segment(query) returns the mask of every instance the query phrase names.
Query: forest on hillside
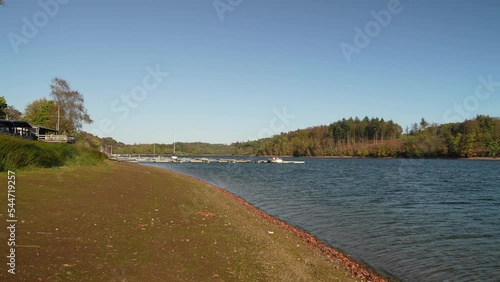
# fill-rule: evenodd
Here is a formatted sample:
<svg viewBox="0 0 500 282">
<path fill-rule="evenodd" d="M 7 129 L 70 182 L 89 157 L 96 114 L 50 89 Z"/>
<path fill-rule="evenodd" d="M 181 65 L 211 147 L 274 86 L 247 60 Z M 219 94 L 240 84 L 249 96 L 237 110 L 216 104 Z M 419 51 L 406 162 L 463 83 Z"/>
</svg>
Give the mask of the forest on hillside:
<svg viewBox="0 0 500 282">
<path fill-rule="evenodd" d="M 353 150 L 358 149 L 365 149 L 360 147 L 360 144 L 374 144 L 383 143 L 388 140 L 395 140 L 401 138 L 402 132 L 401 126 L 391 121 L 384 121 L 384 119 L 366 117 L 363 119 L 355 118 L 343 119 L 333 123 L 328 126 L 318 126 L 286 133 L 279 134 L 269 138 L 253 141 L 233 144 L 237 150 L 237 154 L 274 155 L 287 156 L 352 156 L 357 155 L 364 156 L 368 156 L 369 152 L 356 154 Z"/>
<path fill-rule="evenodd" d="M 317 126 L 279 134 L 269 138 L 230 144 L 213 144 L 198 142 L 180 142 L 176 144 L 175 153 L 179 155 L 238 155 L 314 157 L 318 156 L 387 157 L 406 157 L 415 158 L 428 157 L 443 158 L 500 157 L 500 119 L 479 114 L 476 118 L 455 123 L 439 124 L 430 124 L 423 118 L 419 122 L 404 130 L 400 125 L 390 120 L 374 117 L 361 119 L 357 117 L 339 120 L 328 125 Z M 174 153 L 173 144 L 125 144 L 110 137 L 101 138 L 81 130 L 84 123 L 93 123 L 84 105 L 83 94 L 72 89 L 67 81 L 56 77 L 50 86 L 52 99 L 41 98 L 29 103 L 23 113 L 7 103 L 6 97 L 0 96 L 0 118 L 21 119 L 30 123 L 52 128 L 59 128 L 61 133 L 69 134 L 75 136 L 78 144 L 110 152 L 121 154 L 158 154 L 169 155 Z"/>
<path fill-rule="evenodd" d="M 500 119 L 482 115 L 478 115 L 475 119 L 459 123 L 437 124 L 430 124 L 424 119 L 403 131 L 401 126 L 390 120 L 386 121 L 376 118 L 369 119 L 366 117 L 361 120 L 357 118 L 342 119 L 327 126 L 319 126 L 280 134 L 269 138 L 233 144 L 236 155 L 270 155 L 302 157 L 307 156 L 344 156 L 367 157 L 461 157 L 500 157 Z"/>
<path fill-rule="evenodd" d="M 297 157 L 322 156 L 380 157 L 441 158 L 500 157 L 500 119 L 483 115 L 479 115 L 474 119 L 456 123 L 440 124 L 430 124 L 424 119 L 403 131 L 402 127 L 391 120 L 386 121 L 379 118 L 352 118 L 339 120 L 329 125 L 318 126 L 276 135 L 272 137 L 253 141 L 239 142 L 230 145 L 201 143 L 176 143 L 176 155 L 222 155 L 293 156 Z M 173 154 L 173 144 L 142 144 L 126 145 L 111 138 L 105 138 L 102 142 L 105 147 L 114 145 L 114 153 L 131 154 Z"/>
</svg>

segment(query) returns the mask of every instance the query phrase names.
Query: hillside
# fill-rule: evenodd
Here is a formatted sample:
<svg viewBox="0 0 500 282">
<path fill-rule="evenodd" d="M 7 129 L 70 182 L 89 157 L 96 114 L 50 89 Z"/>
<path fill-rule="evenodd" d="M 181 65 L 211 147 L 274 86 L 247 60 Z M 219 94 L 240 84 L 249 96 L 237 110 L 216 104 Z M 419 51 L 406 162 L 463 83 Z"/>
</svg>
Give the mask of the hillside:
<svg viewBox="0 0 500 282">
<path fill-rule="evenodd" d="M 452 123 L 440 125 L 436 124 L 429 125 L 423 118 L 419 124 L 415 124 L 403 134 L 401 126 L 392 122 L 376 118 L 361 120 L 357 118 L 344 119 L 326 126 L 320 126 L 277 135 L 271 138 L 234 144 L 237 154 L 244 154 L 294 156 L 341 156 L 370 157 L 475 157 L 500 157 L 500 119 L 481 115 L 473 120 L 469 120 L 459 123 Z"/>
<path fill-rule="evenodd" d="M 299 157 L 304 156 L 364 156 L 373 155 L 375 149 L 383 145 L 395 150 L 402 143 L 393 141 L 400 139 L 402 135 L 402 127 L 391 120 L 386 122 L 384 119 L 366 117 L 363 119 L 355 118 L 343 119 L 333 123 L 328 126 L 318 126 L 282 134 L 269 138 L 248 142 L 233 144 L 237 148 L 237 152 L 245 154 L 291 156 Z"/>
<path fill-rule="evenodd" d="M 204 143 L 200 142 L 176 144 L 176 155 L 243 155 L 313 157 L 327 156 L 378 157 L 449 157 L 453 158 L 486 157 L 500 157 L 500 119 L 482 115 L 478 115 L 475 119 L 457 123 L 440 124 L 429 124 L 423 119 L 418 123 L 413 124 L 411 128 L 406 128 L 404 132 L 401 126 L 391 120 L 386 121 L 382 118 L 352 118 L 339 120 L 328 125 L 317 126 L 276 135 L 270 138 L 266 138 L 253 141 L 237 142 L 229 145 Z M 121 154 L 173 154 L 173 144 L 124 144 L 109 137 L 101 139 L 88 133 L 81 133 L 80 143 L 97 147 L 101 144 L 105 147 L 113 146 L 113 152 Z"/>
</svg>

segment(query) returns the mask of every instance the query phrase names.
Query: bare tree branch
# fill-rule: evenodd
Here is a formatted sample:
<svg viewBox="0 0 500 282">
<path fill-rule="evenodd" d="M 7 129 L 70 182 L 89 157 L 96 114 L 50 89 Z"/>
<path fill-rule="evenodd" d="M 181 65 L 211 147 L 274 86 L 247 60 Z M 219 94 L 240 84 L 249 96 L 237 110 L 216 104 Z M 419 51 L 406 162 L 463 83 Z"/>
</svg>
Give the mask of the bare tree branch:
<svg viewBox="0 0 500 282">
<path fill-rule="evenodd" d="M 62 132 L 66 132 L 70 133 L 81 129 L 84 123 L 91 124 L 93 121 L 88 114 L 84 104 L 84 99 L 82 94 L 77 91 L 71 90 L 70 85 L 63 79 L 57 77 L 52 80 L 51 91 L 51 96 L 54 100 L 54 101 L 60 108 L 64 118 L 60 128 Z"/>
</svg>

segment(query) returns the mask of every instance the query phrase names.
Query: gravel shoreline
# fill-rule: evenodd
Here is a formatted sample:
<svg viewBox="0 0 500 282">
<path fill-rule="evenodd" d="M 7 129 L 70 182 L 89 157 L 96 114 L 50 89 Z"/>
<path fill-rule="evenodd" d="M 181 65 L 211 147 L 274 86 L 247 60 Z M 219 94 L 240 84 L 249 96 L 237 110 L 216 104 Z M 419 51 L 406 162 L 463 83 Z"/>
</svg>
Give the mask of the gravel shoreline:
<svg viewBox="0 0 500 282">
<path fill-rule="evenodd" d="M 331 260 L 337 261 L 351 273 L 352 277 L 360 279 L 364 281 L 381 282 L 388 282 L 390 280 L 377 273 L 365 265 L 359 263 L 345 254 L 323 242 L 311 234 L 285 222 L 259 209 L 240 197 L 230 192 L 225 189 L 211 184 L 191 176 L 183 174 L 164 168 L 159 168 L 178 174 L 209 186 L 222 193 L 225 194 L 258 216 L 265 219 L 284 230 L 291 233 L 299 238 L 312 248 L 317 249 L 324 254 Z"/>
</svg>

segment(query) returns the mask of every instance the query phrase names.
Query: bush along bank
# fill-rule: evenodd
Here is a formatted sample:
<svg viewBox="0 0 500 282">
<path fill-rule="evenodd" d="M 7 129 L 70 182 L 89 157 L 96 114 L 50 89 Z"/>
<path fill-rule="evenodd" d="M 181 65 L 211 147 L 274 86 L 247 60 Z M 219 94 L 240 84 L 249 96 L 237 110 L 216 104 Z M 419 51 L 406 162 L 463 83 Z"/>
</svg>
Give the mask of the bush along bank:
<svg viewBox="0 0 500 282">
<path fill-rule="evenodd" d="M 104 154 L 94 149 L 62 143 L 48 143 L 21 139 L 5 135 L 0 135 L 0 171 L 29 168 L 47 168 L 66 165 L 97 165 L 107 158 Z"/>
</svg>

